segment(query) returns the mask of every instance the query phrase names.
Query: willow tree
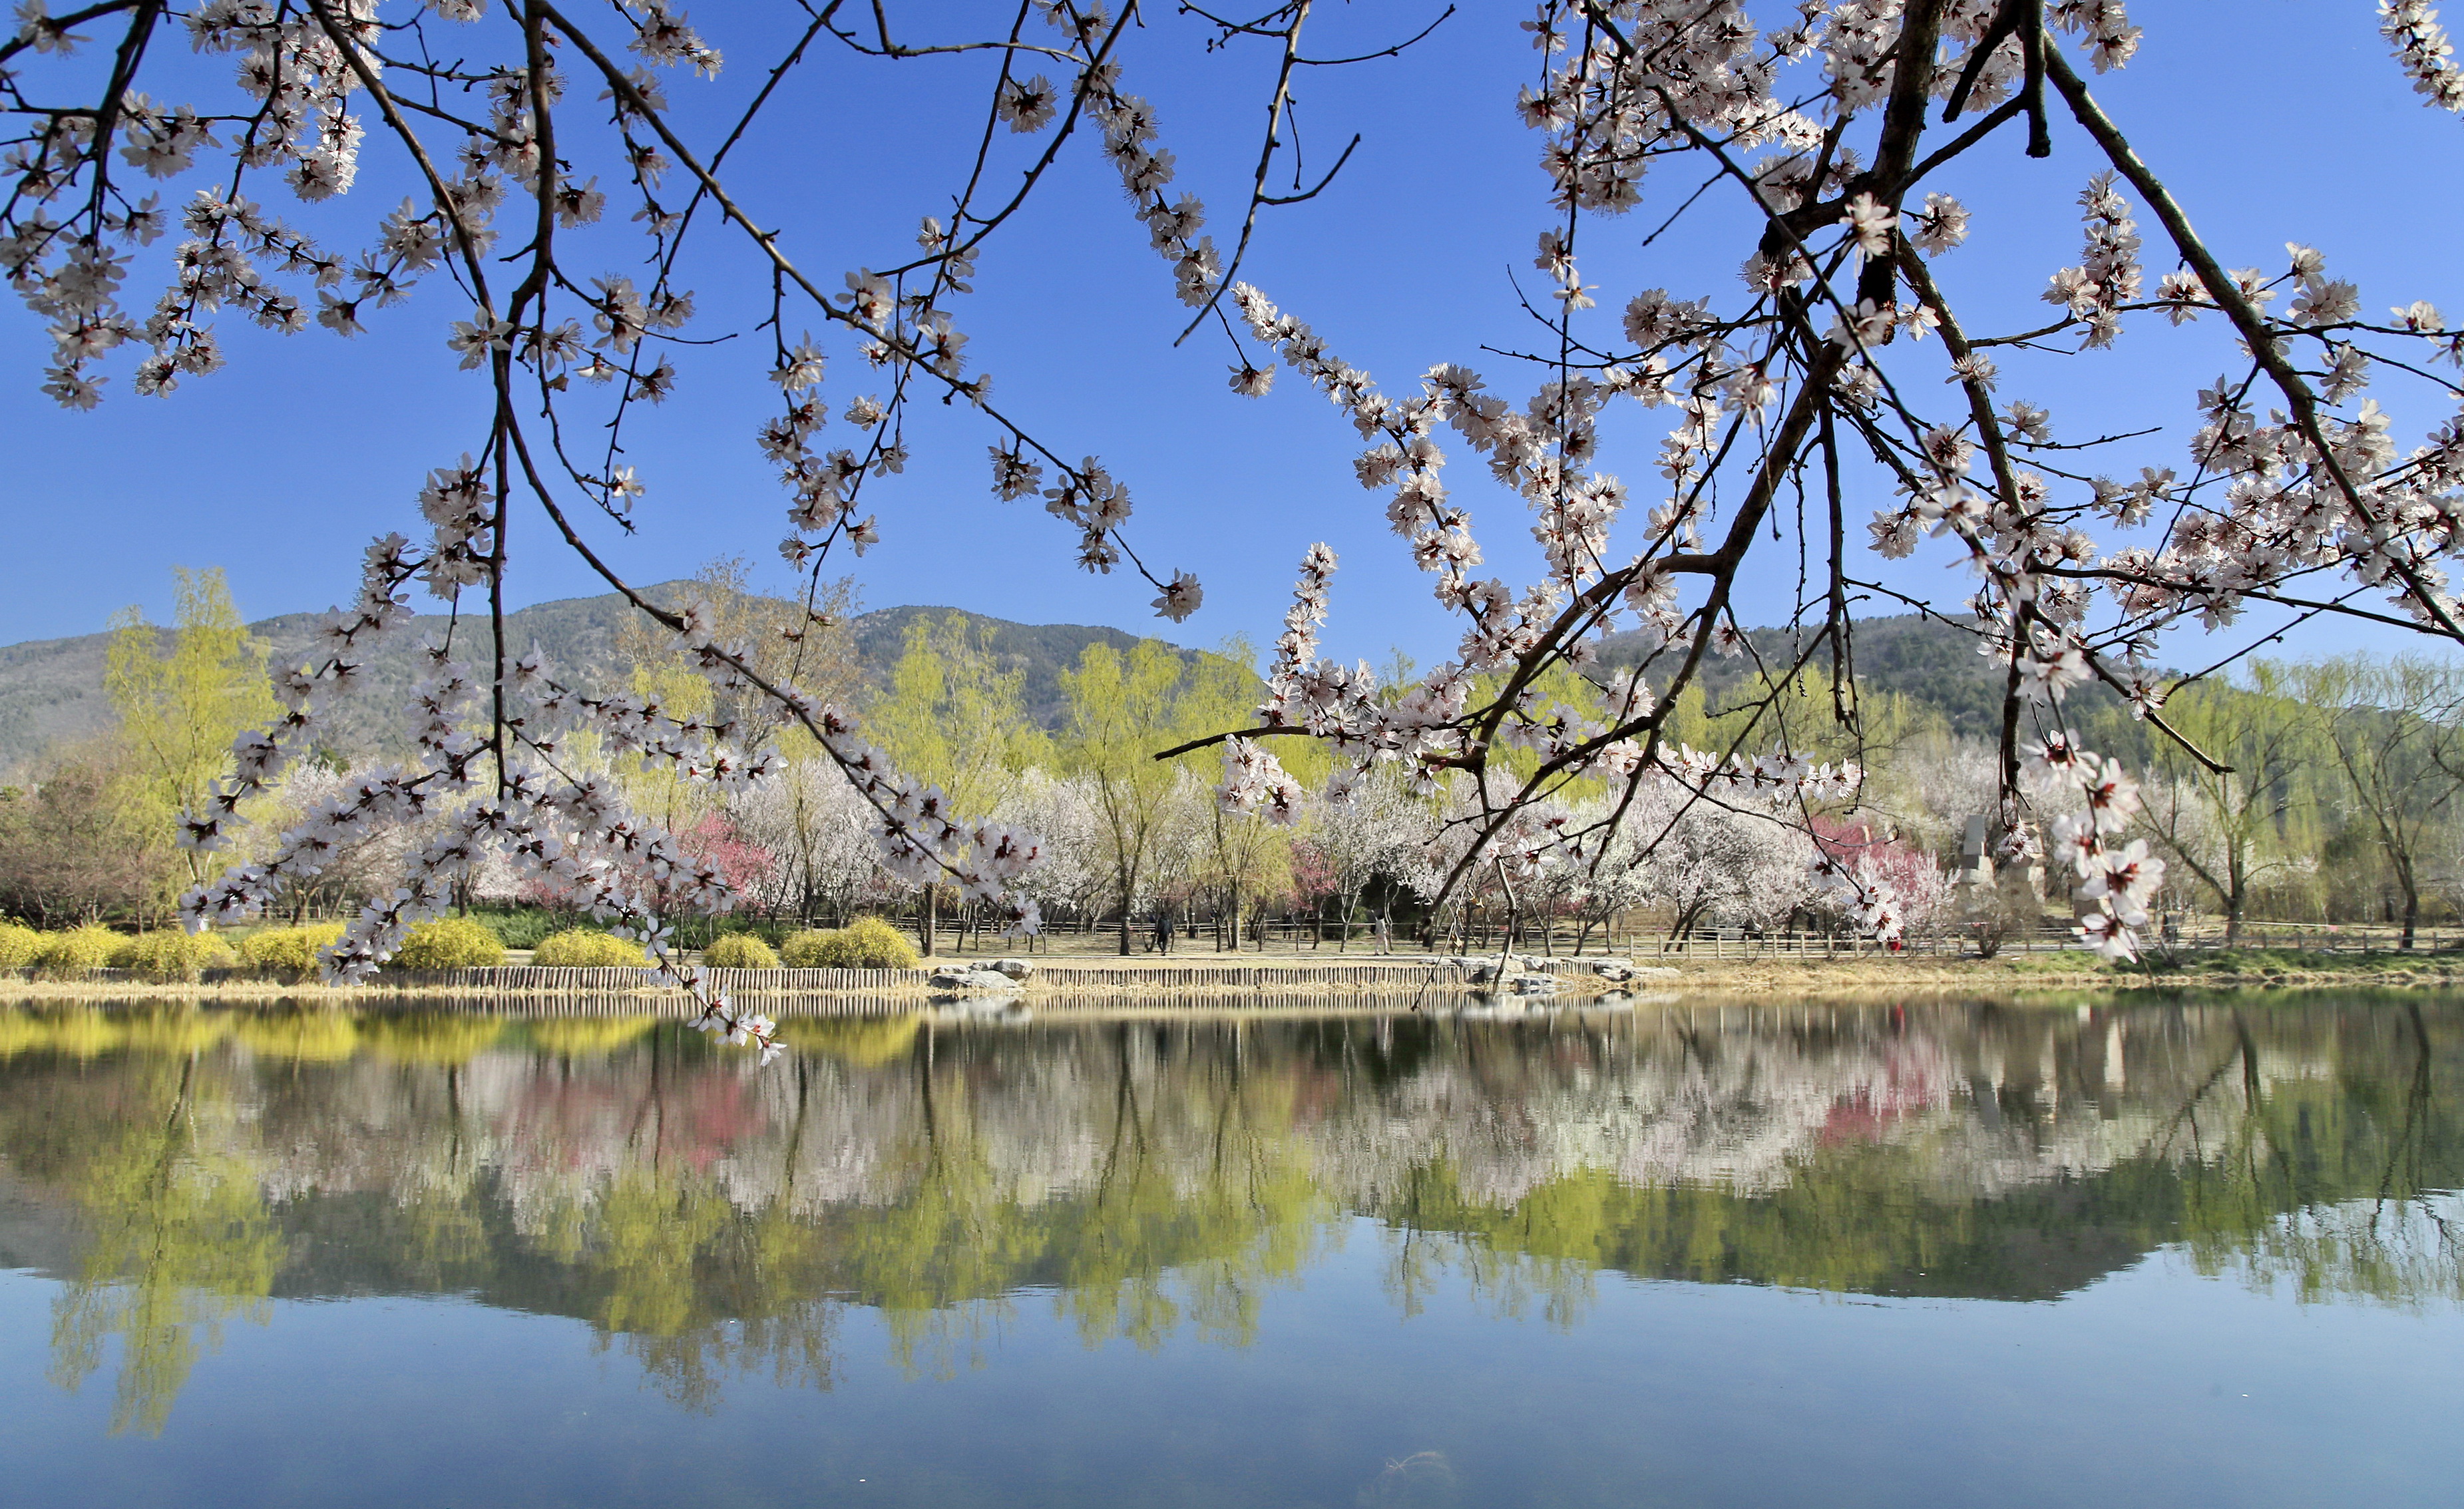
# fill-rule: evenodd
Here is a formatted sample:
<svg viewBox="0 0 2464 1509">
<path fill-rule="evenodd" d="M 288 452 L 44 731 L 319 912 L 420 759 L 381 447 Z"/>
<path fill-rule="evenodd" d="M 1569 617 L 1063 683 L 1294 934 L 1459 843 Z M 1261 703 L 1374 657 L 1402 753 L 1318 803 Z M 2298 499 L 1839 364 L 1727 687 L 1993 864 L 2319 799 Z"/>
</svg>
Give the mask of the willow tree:
<svg viewBox="0 0 2464 1509">
<path fill-rule="evenodd" d="M 2459 820 L 2458 798 L 2464 795 L 2464 666 L 2421 657 L 2349 655 L 2299 667 L 2293 687 L 2316 724 L 2340 782 L 2342 801 L 2351 821 L 2361 827 L 2384 860 L 2402 903 L 2402 947 L 2413 947 L 2423 898 L 2441 841 Z"/>
<path fill-rule="evenodd" d="M 1124 652 L 1099 640 L 1085 646 L 1077 667 L 1060 677 L 1067 701 L 1067 720 L 1059 739 L 1063 767 L 1089 780 L 1099 817 L 1097 838 L 1118 919 L 1120 954 L 1133 951 L 1133 914 L 1145 898 L 1177 773 L 1172 763 L 1153 759 L 1157 742 L 1190 728 L 1192 714 L 1214 710 L 1210 701 L 1191 696 L 1190 672 L 1180 652 L 1159 640 L 1140 640 Z"/>
<path fill-rule="evenodd" d="M 868 709 L 869 721 L 890 756 L 909 777 L 941 792 L 956 810 L 990 812 L 1013 793 L 1023 771 L 1038 763 L 1045 736 L 1024 709 L 1023 666 L 996 655 L 988 628 L 958 611 L 937 619 L 920 615 L 907 626 L 902 652 L 887 686 Z M 918 916 L 921 952 L 932 955 L 943 878 L 934 874 L 920 887 Z"/>
<path fill-rule="evenodd" d="M 2277 662 L 2253 661 L 2244 687 L 2219 682 L 2188 686 L 2167 701 L 2167 720 L 2199 748 L 2218 757 L 2214 763 L 2191 759 L 2178 745 L 2156 745 L 2143 824 L 2167 855 L 2214 894 L 2225 913 L 2228 944 L 2239 943 L 2255 891 L 2268 881 L 2301 870 L 2315 852 L 2316 807 L 2336 789 L 2333 779 L 2320 780 L 2334 741 L 2321 738 L 2313 711 L 2301 699 L 2300 674 Z"/>
<path fill-rule="evenodd" d="M 223 569 L 176 567 L 175 619 L 167 637 L 134 605 L 113 615 L 106 652 L 105 690 L 117 717 L 119 745 L 136 778 L 132 785 L 141 832 L 168 834 L 180 814 L 202 807 L 231 769 L 233 740 L 270 721 L 277 710 L 267 675 L 265 648 L 252 637 L 231 598 Z M 191 848 L 186 853 L 191 882 L 210 875 L 209 854 Z"/>
</svg>

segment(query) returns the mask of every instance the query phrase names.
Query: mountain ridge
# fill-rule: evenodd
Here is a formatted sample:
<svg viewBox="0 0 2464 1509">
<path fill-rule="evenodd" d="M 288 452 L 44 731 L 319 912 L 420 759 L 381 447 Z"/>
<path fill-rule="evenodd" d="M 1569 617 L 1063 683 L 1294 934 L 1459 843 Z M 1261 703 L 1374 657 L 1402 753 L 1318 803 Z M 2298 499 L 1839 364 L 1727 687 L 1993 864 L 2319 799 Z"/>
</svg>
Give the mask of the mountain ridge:
<svg viewBox="0 0 2464 1509">
<path fill-rule="evenodd" d="M 111 631 L 0 646 L 0 775 L 20 776 L 49 749 L 104 734 L 114 721 L 102 679 Z M 973 626 L 996 656 L 1023 673 L 1022 692 L 1030 717 L 1050 728 L 1065 709 L 1059 677 L 1092 642 L 1125 650 L 1142 637 L 1104 626 L 1022 623 L 936 605 L 902 605 L 857 613 L 847 623 L 866 686 L 885 686 L 913 622 L 957 612 Z M 608 593 L 537 603 L 507 614 L 509 644 L 520 650 L 536 643 L 555 665 L 598 686 L 622 668 L 618 635 L 634 610 L 619 594 Z M 326 737 L 338 751 L 354 756 L 374 751 L 419 673 L 414 661 L 418 640 L 449 624 L 448 613 L 422 613 L 375 651 L 364 670 L 365 689 L 337 709 Z M 246 627 L 278 668 L 309 657 L 324 613 L 295 611 L 253 621 Z M 676 605 L 708 589 L 700 583 L 680 579 L 642 588 L 652 601 Z M 764 598 L 791 621 L 802 610 L 786 600 Z M 1174 644 L 1185 658 L 1203 653 Z M 167 646 L 171 630 L 157 630 Z"/>
<path fill-rule="evenodd" d="M 1855 671 L 1868 692 L 1896 693 L 1939 715 L 1955 735 L 1992 740 L 2000 733 L 2004 669 L 1974 651 L 1974 641 L 1955 624 L 1905 614 L 1859 620 L 1853 639 Z M 0 646 L 0 775 L 19 776 L 50 747 L 100 734 L 112 724 L 102 676 L 109 632 Z M 1141 637 L 1109 627 L 1061 623 L 1028 624 L 937 605 L 903 605 L 858 613 L 847 622 L 855 657 L 866 687 L 885 686 L 917 619 L 957 613 L 973 627 L 998 659 L 1022 672 L 1023 700 L 1030 718 L 1046 728 L 1056 727 L 1067 710 L 1059 677 L 1094 642 L 1124 651 Z M 526 650 L 535 641 L 556 666 L 602 688 L 624 668 L 618 637 L 633 610 L 620 595 L 611 593 L 534 603 L 508 615 L 510 644 Z M 390 636 L 365 668 L 366 691 L 339 708 L 326 738 L 339 752 L 357 756 L 380 749 L 418 671 L 413 660 L 418 640 L 448 623 L 446 614 L 421 614 L 406 632 Z M 1753 655 L 1705 658 L 1702 681 L 1712 708 L 1725 705 L 1759 666 L 1790 665 L 1808 632 L 1767 628 L 1748 631 Z M 322 613 L 278 614 L 248 625 L 276 666 L 294 663 L 311 653 Z M 702 583 L 673 580 L 643 589 L 654 601 L 675 606 L 709 589 Z M 1602 666 L 1631 665 L 1639 655 L 1639 643 L 1619 635 L 1603 647 Z M 2093 683 L 2073 693 L 2076 710 L 2121 705 L 2108 690 Z M 802 611 L 793 602 L 762 597 L 791 622 Z M 1208 653 L 1175 644 L 1185 659 Z M 1828 653 L 1810 670 L 1828 675 Z"/>
</svg>

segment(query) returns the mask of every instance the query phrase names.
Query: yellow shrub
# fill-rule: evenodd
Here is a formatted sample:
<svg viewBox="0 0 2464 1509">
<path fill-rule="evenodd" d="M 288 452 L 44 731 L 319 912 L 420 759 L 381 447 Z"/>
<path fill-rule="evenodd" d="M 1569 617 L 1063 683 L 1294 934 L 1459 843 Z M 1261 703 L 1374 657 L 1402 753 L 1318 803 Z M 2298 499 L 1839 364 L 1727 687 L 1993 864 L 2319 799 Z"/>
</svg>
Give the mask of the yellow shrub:
<svg viewBox="0 0 2464 1509">
<path fill-rule="evenodd" d="M 344 928 L 339 922 L 286 928 L 266 928 L 249 936 L 239 943 L 239 961 L 247 966 L 302 979 L 318 972 L 321 967 L 319 952 L 340 939 Z"/>
<path fill-rule="evenodd" d="M 738 932 L 726 934 L 715 940 L 703 955 L 703 964 L 709 967 L 727 968 L 766 969 L 780 967 L 780 956 L 758 935 Z"/>
<path fill-rule="evenodd" d="M 190 934 L 176 928 L 121 938 L 109 961 L 112 967 L 139 972 L 157 982 L 195 981 L 206 968 L 228 967 L 237 962 L 235 953 L 227 941 L 211 933 Z"/>
<path fill-rule="evenodd" d="M 866 916 L 846 929 L 803 931 L 788 937 L 781 952 L 787 966 L 799 968 L 912 969 L 919 966 L 919 956 L 904 935 L 881 918 Z"/>
<path fill-rule="evenodd" d="M 108 965 L 114 953 L 122 941 L 121 936 L 97 923 L 47 934 L 41 936 L 33 962 L 37 973 L 45 978 L 63 979 L 78 977 Z"/>
<path fill-rule="evenodd" d="M 504 946 L 495 932 L 480 922 L 466 919 L 449 919 L 414 924 L 390 962 L 395 966 L 407 969 L 449 969 L 493 967 L 503 963 Z"/>
<path fill-rule="evenodd" d="M 0 921 L 0 968 L 23 967 L 33 964 L 40 945 L 41 935 L 34 929 L 11 922 Z"/>
<path fill-rule="evenodd" d="M 641 945 L 601 930 L 585 928 L 571 928 L 551 935 L 540 942 L 533 953 L 533 965 L 550 967 L 613 967 L 645 965 L 647 959 Z"/>
</svg>

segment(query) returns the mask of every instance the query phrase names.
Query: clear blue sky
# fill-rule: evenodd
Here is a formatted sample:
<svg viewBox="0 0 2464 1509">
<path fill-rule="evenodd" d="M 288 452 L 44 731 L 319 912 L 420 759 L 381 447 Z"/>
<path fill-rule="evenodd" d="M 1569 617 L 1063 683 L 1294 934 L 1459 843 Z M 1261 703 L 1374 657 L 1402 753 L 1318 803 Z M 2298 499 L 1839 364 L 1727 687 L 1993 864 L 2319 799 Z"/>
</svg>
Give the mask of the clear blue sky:
<svg viewBox="0 0 2464 1509">
<path fill-rule="evenodd" d="M 1359 442 L 1331 408 L 1287 373 L 1264 402 L 1229 395 L 1221 338 L 1170 346 L 1184 315 L 1109 169 L 1076 142 L 1057 181 L 997 241 L 959 317 L 1001 399 L 1065 453 L 1100 455 L 1140 501 L 1132 539 L 1154 566 L 1196 569 L 1208 588 L 1205 610 L 1177 631 L 1152 617 L 1143 582 L 1074 571 L 1071 533 L 1030 503 L 999 504 L 985 489 L 987 429 L 964 411 L 919 411 L 909 472 L 869 491 L 886 540 L 859 564 L 867 606 L 946 602 L 1018 620 L 1093 622 L 1196 642 L 1273 635 L 1302 549 L 1323 538 L 1343 555 L 1326 647 L 1342 657 L 1444 657 L 1457 636 L 1350 471 Z M 425 471 L 476 446 L 487 398 L 443 345 L 446 323 L 469 312 L 442 280 L 347 344 L 319 329 L 283 340 L 225 317 L 228 366 L 161 401 L 131 396 L 121 360 L 99 411 L 63 413 L 34 390 L 48 342 L 13 300 L 0 316 L 7 549 L 0 552 L 0 642 L 90 632 L 128 602 L 167 614 L 172 565 L 223 566 L 248 616 L 322 608 L 349 594 L 359 546 L 387 528 L 417 534 L 413 494 Z M 2093 82 L 2232 265 L 2280 266 L 2286 239 L 2316 243 L 2374 312 L 2422 297 L 2464 316 L 2455 262 L 2464 121 L 2421 107 L 2388 60 L 2367 0 L 2141 0 L 2146 43 L 2129 70 Z M 1472 2 L 1408 57 L 1305 78 L 1299 108 L 1312 163 L 1363 137 L 1345 174 L 1317 202 L 1271 212 L 1247 275 L 1396 392 L 1440 360 L 1466 363 L 1519 398 L 1534 381 L 1480 348 L 1533 339 L 1510 297 L 1546 219 L 1536 137 L 1512 120 L 1512 95 L 1537 65 L 1513 24 L 1528 9 Z M 978 60 L 885 64 L 822 50 L 736 164 L 737 192 L 823 280 L 911 255 L 916 218 L 946 208 L 989 65 Z M 680 394 L 632 433 L 632 457 L 649 482 L 641 535 L 607 551 L 638 582 L 681 574 L 710 557 L 742 552 L 774 579 L 784 499 L 752 443 L 766 361 L 741 344 L 678 353 Z M 2052 161 L 2025 160 L 2015 134 L 1947 178 L 1977 216 L 1971 240 L 1938 266 L 1977 324 L 2041 321 L 2044 277 L 2079 255 L 2071 196 L 2098 165 L 2058 117 Z M 1159 5 L 1130 51 L 1128 85 L 1154 99 L 1184 188 L 1205 197 L 1227 248 L 1255 148 L 1271 57 L 1262 46 L 1206 58 L 1200 27 Z M 2228 361 L 2218 321 L 2187 339 L 2147 318 L 2112 352 L 2025 369 L 2006 361 L 2003 394 L 2046 404 L 2071 436 L 2183 418 L 2189 393 Z M 1735 233 L 1635 245 L 1694 184 L 1663 170 L 1635 215 L 1588 230 L 1584 277 L 1600 285 L 1602 330 L 1639 287 L 1727 297 L 1746 245 Z M 1449 478 L 1470 506 L 1493 569 L 1528 581 L 1532 559 L 1523 508 L 1462 456 Z M 771 36 L 734 31 L 715 6 L 705 16 L 731 65 L 716 86 L 676 80 L 671 96 L 714 122 L 756 86 Z M 369 160 L 348 199 L 292 218 L 350 247 L 407 185 L 372 134 Z M 713 237 L 697 278 L 706 332 L 747 321 L 763 289 L 747 256 Z M 515 596 L 528 602 L 599 589 L 527 517 L 517 523 Z M 1443 6 L 1361 1 L 1313 22 L 1327 52 L 1409 34 Z M 1645 492 L 1662 416 L 1626 410 L 1606 463 Z M 1794 573 L 1780 568 L 1750 583 L 1749 622 L 1784 614 Z M 1968 589 L 1924 549 L 1899 579 L 1956 599 Z M 870 387 L 843 343 L 833 347 L 833 406 Z M 634 247 L 613 215 L 597 266 L 630 272 Z M 2441 413 L 2415 403 L 2397 415 L 2407 444 Z M 2179 442 L 2111 464 L 2181 463 Z"/>
</svg>

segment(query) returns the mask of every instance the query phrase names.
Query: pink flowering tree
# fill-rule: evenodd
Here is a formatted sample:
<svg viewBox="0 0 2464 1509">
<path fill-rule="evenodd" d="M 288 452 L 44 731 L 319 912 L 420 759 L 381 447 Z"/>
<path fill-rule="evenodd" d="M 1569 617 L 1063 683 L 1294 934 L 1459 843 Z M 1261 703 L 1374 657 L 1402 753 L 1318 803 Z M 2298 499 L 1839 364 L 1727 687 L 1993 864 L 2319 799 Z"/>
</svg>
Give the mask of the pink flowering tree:
<svg viewBox="0 0 2464 1509">
<path fill-rule="evenodd" d="M 1310 546 L 1262 707 L 1226 762 L 1225 804 L 1280 818 L 1302 800 L 1272 750 L 1292 738 L 1332 746 L 1336 803 L 1383 765 L 1441 804 L 1440 900 L 1483 877 L 1603 864 L 1646 788 L 1805 826 L 1861 772 L 1810 762 L 1776 696 L 1710 751 L 1670 738 L 1669 710 L 1713 656 L 1758 655 L 1736 619 L 1737 586 L 1791 515 L 1806 563 L 1794 651 L 1763 684 L 1827 673 L 1835 717 L 1854 731 L 1854 605 L 1897 599 L 1967 626 L 2003 669 L 1998 852 L 2068 874 L 2083 938 L 2126 957 L 2162 866 L 2116 842 L 2138 804 L 2129 774 L 2070 738 L 2063 697 L 2095 678 L 2169 739 L 2157 636 L 2266 604 L 2464 638 L 2444 562 L 2464 546 L 2464 421 L 2397 431 L 2401 396 L 2450 405 L 2460 339 L 2403 289 L 2366 299 L 2298 238 L 2273 266 L 2225 267 L 2163 175 L 2212 143 L 2131 141 L 2089 81 L 2129 62 L 2142 37 L 2118 0 L 1540 0 L 1510 32 L 1489 11 L 1442 14 L 1536 47 L 1538 70 L 1515 101 L 1551 191 L 1520 354 L 1383 378 L 1343 360 L 1333 337 L 1243 276 L 1275 207 L 1326 187 L 1295 178 L 1294 78 L 1341 78 L 1309 39 L 1312 0 L 1182 17 L 1208 51 L 1269 56 L 1258 159 L 1221 219 L 1178 184 L 1166 121 L 1123 65 L 1136 5 L 1043 0 L 979 9 L 817 2 L 715 117 L 670 101 L 723 77 L 723 48 L 663 0 L 567 9 L 558 0 L 104 0 L 55 15 L 28 0 L 0 50 L 0 272 L 50 330 L 41 385 L 65 406 L 170 392 L 223 366 L 218 320 L 349 336 L 413 300 L 451 322 L 448 344 L 491 403 L 465 434 L 439 434 L 412 534 L 382 533 L 316 659 L 282 676 L 283 720 L 239 743 L 231 780 L 185 824 L 189 843 L 221 848 L 427 589 L 462 607 L 407 709 L 413 758 L 371 773 L 187 902 L 195 921 L 249 916 L 366 830 L 451 815 L 328 957 L 337 976 L 367 972 L 487 854 L 643 938 L 681 986 L 663 916 L 733 904 L 730 877 L 568 758 L 574 731 L 737 793 L 779 770 L 734 724 L 578 683 L 499 633 L 510 536 L 578 554 L 739 704 L 754 698 L 803 728 L 862 799 L 889 874 L 1035 915 L 1019 885 L 1040 845 L 894 771 L 848 714 L 716 631 L 713 614 L 648 600 L 592 544 L 655 496 L 624 439 L 674 388 L 682 344 L 732 335 L 776 389 L 743 434 L 776 467 L 787 526 L 781 553 L 809 579 L 893 528 L 873 499 L 909 460 L 909 413 L 929 401 L 974 415 L 998 499 L 1041 500 L 1090 570 L 1142 573 L 1175 621 L 1201 607 L 1199 583 L 1135 548 L 1131 477 L 1020 422 L 968 360 L 960 305 L 987 251 L 1065 152 L 1101 156 L 1196 338 L 1221 341 L 1233 391 L 1263 398 L 1285 371 L 1324 395 L 1364 446 L 1353 467 L 1462 632 L 1455 656 L 1398 688 L 1318 654 L 1334 555 Z M 822 54 L 976 71 L 981 113 L 953 124 L 967 169 L 904 252 L 787 243 L 728 158 L 756 130 L 829 139 L 831 94 L 779 87 Z M 2222 374 L 2128 438 L 2079 433 L 2014 390 L 2047 366 L 2148 342 L 2193 343 Z M 1960 186 L 1989 178 L 2078 204 L 2079 255 L 2046 270 L 2044 315 L 2014 329 L 1962 290 L 1961 247 L 1998 229 L 1963 207 Z M 1582 260 L 1608 224 L 1636 213 L 1731 253 L 1719 286 L 1599 288 Z M 2464 86 L 2431 10 L 2382 4 L 2389 86 L 2464 109 Z M 300 202 L 331 226 L 371 152 L 415 186 L 340 242 L 309 235 L 276 207 Z M 1527 582 L 1485 574 L 1470 497 L 1481 490 L 1520 513 L 1545 562 Z M 754 257 L 769 300 L 748 330 L 714 329 L 692 282 L 727 255 Z M 1537 690 L 1628 632 L 1647 652 L 1581 709 Z M 1926 550 L 1973 571 L 1964 601 L 1920 599 L 1874 563 Z M 1903 914 L 1886 884 L 1833 862 L 1826 876 L 1860 926 L 1887 937 Z M 1634 484 L 1601 465 L 1613 431 L 1659 445 L 1656 477 Z M 769 1024 L 710 998 L 704 1025 L 767 1046 Z M 832 367 L 852 356 L 869 390 L 833 398 Z M 1375 53 L 1412 58 L 1411 26 Z"/>
<path fill-rule="evenodd" d="M 1866 820 L 1821 817 L 1813 824 L 1813 838 L 1819 853 L 1835 869 L 1857 876 L 1864 890 L 1885 890 L 1896 899 L 1903 926 L 1923 928 L 1939 921 L 1951 894 L 1950 880 L 1940 862 L 1923 848 Z"/>
</svg>

